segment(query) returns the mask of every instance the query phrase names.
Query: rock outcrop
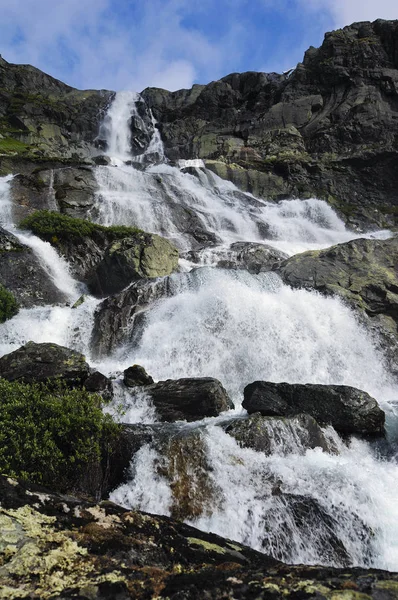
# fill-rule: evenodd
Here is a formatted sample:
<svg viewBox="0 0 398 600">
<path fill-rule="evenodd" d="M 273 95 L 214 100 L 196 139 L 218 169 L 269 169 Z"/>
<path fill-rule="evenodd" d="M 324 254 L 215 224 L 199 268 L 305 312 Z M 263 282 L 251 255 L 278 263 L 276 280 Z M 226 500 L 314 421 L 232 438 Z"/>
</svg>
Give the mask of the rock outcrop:
<svg viewBox="0 0 398 600">
<path fill-rule="evenodd" d="M 65 303 L 67 299 L 54 284 L 49 276 L 41 265 L 38 259 L 30 248 L 20 243 L 17 238 L 0 227 L 0 282 L 4 287 L 12 292 L 19 305 L 24 308 L 30 308 L 33 306 L 40 306 L 51 304 Z"/>
<path fill-rule="evenodd" d="M 134 227 L 120 226 L 105 227 L 83 219 L 74 218 L 51 211 L 41 210 L 33 213 L 21 222 L 21 226 L 31 230 L 42 239 L 52 244 L 68 261 L 75 276 L 87 284 L 89 289 L 94 295 L 103 296 L 119 292 L 135 280 L 148 279 L 168 275 L 178 267 L 178 250 L 167 240 L 154 234 L 149 234 Z"/>
<path fill-rule="evenodd" d="M 144 90 L 143 95 L 158 121 L 168 156 L 173 159 L 198 157 L 221 176 L 232 180 L 240 187 L 264 198 L 281 198 L 318 196 L 330 202 L 352 223 L 394 223 L 396 218 L 397 171 L 395 167 L 397 152 L 397 122 L 398 68 L 396 49 L 398 34 L 398 22 L 378 20 L 373 23 L 363 22 L 326 34 L 322 46 L 318 49 L 311 47 L 294 70 L 284 75 L 249 72 L 241 74 L 235 73 L 204 86 L 196 85 L 191 89 L 172 92 L 151 88 Z"/>
<path fill-rule="evenodd" d="M 30 485 L 0 476 L 1 513 L 0 553 L 2 566 L 0 576 L 0 597 L 5 599 L 31 597 L 53 600 L 57 598 L 89 598 L 93 600 L 166 598 L 198 600 L 205 597 L 219 600 L 226 597 L 292 600 L 298 596 L 304 600 L 312 598 L 360 598 L 364 600 L 396 600 L 398 585 L 398 574 L 368 569 L 334 569 L 326 567 L 288 566 L 245 546 L 199 530 L 166 517 L 150 515 L 137 511 L 129 511 L 109 502 L 98 504 L 52 493 L 48 489 Z"/>
<path fill-rule="evenodd" d="M 90 374 L 90 368 L 83 355 L 68 348 L 51 343 L 40 343 L 29 342 L 20 348 L 0 358 L 0 377 L 9 381 L 22 381 L 26 383 L 54 381 L 61 380 L 69 387 L 82 387 Z"/>
<path fill-rule="evenodd" d="M 377 401 L 365 392 L 352 387 L 339 385 L 301 384 L 276 383 L 261 381 L 256 381 L 245 387 L 243 406 L 250 414 L 258 412 L 266 416 L 292 416 L 301 413 L 307 413 L 313 417 L 321 424 L 330 424 L 339 432 L 347 434 L 355 433 L 362 434 L 383 434 L 384 428 L 385 415 L 378 405 Z"/>
<path fill-rule="evenodd" d="M 276 453 L 284 455 L 289 453 L 304 454 L 306 450 L 318 447 L 327 452 L 336 453 L 335 444 L 327 438 L 314 418 L 307 414 L 299 414 L 293 417 L 265 417 L 259 413 L 255 413 L 244 419 L 234 419 L 227 422 L 223 427 L 226 432 L 237 440 L 240 446 L 253 449 L 268 455 Z"/>
<path fill-rule="evenodd" d="M 6 157 L 18 156 L 27 160 L 35 161 L 49 157 L 61 159 L 70 158 L 75 160 L 83 156 L 87 156 L 95 150 L 95 142 L 104 113 L 113 96 L 112 92 L 91 90 L 79 91 L 28 65 L 13 65 L 0 58 L 0 111 L 1 117 L 0 136 L 0 153 Z"/>
<path fill-rule="evenodd" d="M 395 365 L 398 354 L 397 328 L 398 324 L 398 236 L 385 240 L 360 239 L 321 250 L 307 252 L 293 256 L 282 263 L 276 270 L 285 283 L 294 287 L 313 289 L 325 294 L 336 294 L 356 309 L 359 315 L 370 317 L 370 324 L 383 337 L 385 349 L 389 357 L 392 370 L 396 371 Z"/>
</svg>

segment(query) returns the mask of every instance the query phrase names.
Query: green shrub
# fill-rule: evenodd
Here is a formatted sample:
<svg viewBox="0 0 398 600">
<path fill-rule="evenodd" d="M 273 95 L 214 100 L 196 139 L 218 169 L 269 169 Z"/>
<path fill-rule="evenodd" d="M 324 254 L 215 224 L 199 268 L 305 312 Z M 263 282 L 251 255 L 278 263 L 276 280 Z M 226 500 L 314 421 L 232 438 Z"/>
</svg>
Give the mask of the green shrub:
<svg viewBox="0 0 398 600">
<path fill-rule="evenodd" d="M 80 389 L 68 390 L 61 384 L 48 386 L 43 384 L 27 384 L 0 379 L 0 472 L 11 476 L 24 478 L 34 482 L 49 485 L 62 491 L 74 489 L 91 467 L 95 469 L 101 461 L 107 459 L 118 437 L 119 427 L 110 416 L 102 412 L 103 399 L 99 396 Z"/>
<path fill-rule="evenodd" d="M 93 223 L 87 220 L 76 218 L 63 214 L 46 210 L 38 210 L 21 221 L 20 226 L 21 228 L 30 230 L 39 237 L 47 241 L 54 243 L 58 240 L 62 240 L 79 239 L 85 237 L 92 237 L 103 232 L 110 241 L 144 233 L 139 228 L 124 226 L 114 226 L 108 227 Z"/>
<path fill-rule="evenodd" d="M 0 323 L 2 323 L 9 319 L 18 313 L 19 307 L 14 295 L 0 284 Z"/>
</svg>

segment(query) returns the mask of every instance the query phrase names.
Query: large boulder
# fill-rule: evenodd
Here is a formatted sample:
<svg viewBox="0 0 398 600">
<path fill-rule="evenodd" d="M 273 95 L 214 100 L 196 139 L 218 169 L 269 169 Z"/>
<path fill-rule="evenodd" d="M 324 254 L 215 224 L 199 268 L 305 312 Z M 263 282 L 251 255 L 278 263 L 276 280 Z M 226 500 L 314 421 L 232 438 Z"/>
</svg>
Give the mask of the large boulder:
<svg viewBox="0 0 398 600">
<path fill-rule="evenodd" d="M 169 241 L 154 234 L 150 234 L 131 226 L 114 226 L 108 227 L 94 223 L 88 220 L 72 217 L 52 211 L 42 210 L 31 214 L 21 222 L 21 226 L 31 230 L 38 236 L 53 245 L 68 261 L 74 275 L 80 280 L 86 283 L 92 293 L 101 296 L 118 292 L 136 280 L 154 278 L 168 275 L 178 267 L 178 251 Z"/>
<path fill-rule="evenodd" d="M 83 355 L 67 348 L 53 343 L 40 343 L 28 342 L 26 345 L 0 358 L 0 377 L 9 381 L 22 381 L 26 383 L 55 381 L 60 380 L 70 387 L 82 387 L 90 374 L 90 368 Z"/>
<path fill-rule="evenodd" d="M 106 248 L 103 259 L 98 265 L 89 283 L 90 290 L 96 295 L 105 296 L 119 292 L 133 281 L 144 278 L 154 278 L 169 275 L 178 268 L 178 251 L 168 240 L 154 234 L 141 234 L 134 237 L 122 239 L 114 242 Z"/>
<path fill-rule="evenodd" d="M 209 378 L 182 378 L 184 379 L 162 381 L 146 387 L 146 391 L 150 396 L 155 407 L 160 420 L 170 422 L 181 420 L 192 421 L 200 420 L 206 417 L 214 417 L 227 410 L 233 408 L 233 404 L 223 386 L 217 379 Z"/>
<path fill-rule="evenodd" d="M 0 227 L 0 283 L 7 289 L 12 292 L 19 305 L 24 308 L 28 308 L 50 304 L 66 303 L 67 297 L 56 287 L 47 273 L 41 265 L 39 260 L 30 248 L 24 245 L 13 235 Z"/>
<path fill-rule="evenodd" d="M 378 405 L 377 401 L 365 392 L 352 387 L 339 385 L 301 384 L 277 383 L 262 381 L 256 381 L 245 387 L 243 406 L 250 414 L 258 412 L 266 416 L 292 416 L 301 413 L 307 413 L 313 417 L 321 424 L 330 424 L 339 432 L 349 434 L 353 433 L 362 434 L 381 434 L 384 430 L 385 415 Z"/>
<path fill-rule="evenodd" d="M 295 255 L 284 261 L 276 270 L 284 282 L 291 286 L 310 289 L 315 289 L 323 293 L 339 295 L 354 306 L 363 310 L 370 316 L 381 314 L 391 317 L 398 323 L 398 236 L 386 240 L 364 239 L 358 239 L 322 250 L 310 251 Z"/>
<path fill-rule="evenodd" d="M 110 502 L 95 503 L 73 497 L 56 494 L 45 488 L 17 481 L 0 475 L 0 493 L 2 500 L 0 511 L 0 558 L 1 562 L 0 585 L 4 598 L 40 597 L 50 598 L 89 598 L 93 600 L 145 600 L 149 598 L 178 598 L 191 600 L 237 598 L 309 600 L 315 597 L 336 599 L 395 600 L 397 596 L 398 574 L 373 569 L 355 568 L 335 569 L 328 567 L 289 566 L 239 543 L 208 533 L 167 517 L 146 514 L 139 511 L 125 509 Z M 297 512 L 302 514 L 302 508 L 297 505 Z"/>
<path fill-rule="evenodd" d="M 234 419 L 226 422 L 222 426 L 226 433 L 234 437 L 240 446 L 253 449 L 266 455 L 295 453 L 296 454 L 303 454 L 309 449 L 320 447 L 323 451 L 331 453 L 336 452 L 336 447 L 332 440 L 326 436 L 314 418 L 306 414 L 299 414 L 293 417 L 274 417 L 264 416 L 259 413 L 255 413 L 245 418 Z"/>
</svg>

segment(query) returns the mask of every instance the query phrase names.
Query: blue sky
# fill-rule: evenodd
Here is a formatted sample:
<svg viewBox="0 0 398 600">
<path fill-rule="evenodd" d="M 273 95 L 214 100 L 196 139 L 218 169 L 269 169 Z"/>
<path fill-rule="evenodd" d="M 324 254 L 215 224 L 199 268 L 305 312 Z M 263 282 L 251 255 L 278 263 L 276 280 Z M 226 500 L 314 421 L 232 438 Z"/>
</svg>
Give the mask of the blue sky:
<svg viewBox="0 0 398 600">
<path fill-rule="evenodd" d="M 304 51 L 311 45 L 320 46 L 325 32 L 361 20 L 398 19 L 398 0 L 130 0 L 0 0 L 0 53 L 9 62 L 32 64 L 69 84 L 79 88 L 130 89 L 140 91 L 149 85 L 173 90 L 211 81 L 233 72 L 252 70 L 263 71 L 284 71 L 294 66 L 302 59 Z"/>
</svg>

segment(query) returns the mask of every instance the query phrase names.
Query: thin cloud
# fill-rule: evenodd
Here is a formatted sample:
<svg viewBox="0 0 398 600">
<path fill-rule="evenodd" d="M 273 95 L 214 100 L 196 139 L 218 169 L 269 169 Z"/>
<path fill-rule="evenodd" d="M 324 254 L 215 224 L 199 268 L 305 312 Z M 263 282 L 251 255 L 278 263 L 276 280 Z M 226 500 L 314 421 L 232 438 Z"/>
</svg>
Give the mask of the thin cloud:
<svg viewBox="0 0 398 600">
<path fill-rule="evenodd" d="M 318 11 L 326 11 L 332 19 L 332 23 L 333 27 L 340 27 L 348 25 L 356 21 L 373 21 L 380 18 L 388 20 L 389 19 L 393 20 L 398 18 L 398 5 L 396 0 L 301 0 L 303 8 Z"/>
</svg>

